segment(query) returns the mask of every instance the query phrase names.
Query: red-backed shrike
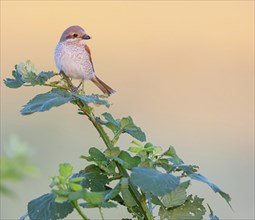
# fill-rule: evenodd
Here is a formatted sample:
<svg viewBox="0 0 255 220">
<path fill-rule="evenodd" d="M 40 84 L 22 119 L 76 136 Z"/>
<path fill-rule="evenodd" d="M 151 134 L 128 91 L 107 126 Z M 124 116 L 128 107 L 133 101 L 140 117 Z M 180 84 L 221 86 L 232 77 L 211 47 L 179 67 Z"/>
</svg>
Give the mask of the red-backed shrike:
<svg viewBox="0 0 255 220">
<path fill-rule="evenodd" d="M 90 80 L 97 85 L 102 92 L 109 95 L 115 92 L 115 91 L 96 76 L 95 74 L 91 57 L 91 53 L 89 48 L 86 43 L 86 40 L 90 39 L 90 36 L 86 33 L 84 29 L 79 26 L 69 26 L 63 33 L 58 44 L 57 45 L 55 51 L 55 61 L 56 65 L 59 70 L 64 72 L 66 76 L 75 79 L 81 79 L 83 84 L 83 80 Z"/>
</svg>

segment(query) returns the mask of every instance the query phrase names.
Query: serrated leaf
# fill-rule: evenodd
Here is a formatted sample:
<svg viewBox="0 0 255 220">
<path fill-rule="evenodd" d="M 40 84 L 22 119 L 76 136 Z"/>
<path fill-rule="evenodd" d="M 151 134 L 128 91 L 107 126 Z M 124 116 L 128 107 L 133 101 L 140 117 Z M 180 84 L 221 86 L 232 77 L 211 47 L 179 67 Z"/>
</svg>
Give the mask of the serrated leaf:
<svg viewBox="0 0 255 220">
<path fill-rule="evenodd" d="M 30 220 L 36 220 L 41 219 L 39 220 L 48 219 L 55 220 L 64 218 L 73 211 L 74 207 L 73 206 L 70 202 L 56 203 L 55 201 L 56 197 L 57 196 L 51 193 L 48 193 L 38 198 L 33 200 L 28 203 L 28 213 Z"/>
<path fill-rule="evenodd" d="M 170 157 L 169 159 L 172 163 L 176 164 L 180 165 L 178 164 L 182 164 L 184 163 L 181 158 L 177 157 L 179 156 L 177 155 L 175 150 L 173 146 L 170 146 L 167 151 L 163 153 L 164 156 L 168 156 Z"/>
<path fill-rule="evenodd" d="M 4 80 L 5 85 L 10 88 L 18 88 L 22 86 L 25 82 L 21 79 L 21 75 L 16 71 L 15 70 L 12 72 L 12 76 L 15 78 L 13 79 L 8 78 Z"/>
<path fill-rule="evenodd" d="M 72 165 L 68 163 L 63 163 L 59 165 L 59 171 L 60 175 L 66 178 L 70 177 L 72 175 L 73 169 Z"/>
<path fill-rule="evenodd" d="M 202 203 L 203 201 L 203 199 L 201 199 L 196 196 L 195 195 L 194 200 L 190 195 L 187 200 L 184 204 L 173 209 L 168 210 L 162 207 L 160 208 L 159 212 L 160 220 L 202 220 L 204 215 L 206 211 Z"/>
<path fill-rule="evenodd" d="M 144 132 L 140 129 L 142 128 L 137 127 L 134 123 L 131 117 L 130 116 L 126 118 L 122 118 L 120 121 L 120 124 L 123 130 L 123 132 L 127 133 L 138 140 L 144 142 L 142 141 L 146 141 L 146 137 Z"/>
<path fill-rule="evenodd" d="M 196 179 L 194 180 L 200 181 L 207 184 L 209 186 L 210 186 L 215 193 L 219 193 L 225 200 L 229 205 L 231 207 L 230 203 L 231 199 L 231 198 L 228 194 L 223 191 L 217 186 L 211 182 L 205 177 L 200 174 L 196 173 L 191 173 L 193 174 L 189 174 L 189 177 L 192 179 Z"/>
<path fill-rule="evenodd" d="M 118 133 L 116 132 L 120 129 L 120 125 L 118 121 L 114 119 L 110 113 L 103 113 L 102 115 L 105 119 L 107 121 L 104 121 L 99 118 L 96 119 L 97 121 L 98 122 L 103 125 L 104 125 L 110 129 L 110 131 L 111 129 L 113 133 Z"/>
<path fill-rule="evenodd" d="M 53 72 L 52 71 L 42 72 L 44 71 L 40 72 L 37 76 L 36 74 L 32 75 L 30 75 L 30 77 L 29 82 L 32 83 L 30 84 L 34 86 L 37 85 L 43 85 L 46 81 L 54 76 Z"/>
<path fill-rule="evenodd" d="M 176 169 L 178 171 L 182 171 L 189 175 L 190 174 L 196 172 L 197 172 L 197 171 L 199 167 L 195 165 L 178 164 L 177 164 L 173 164 L 173 165 Z"/>
<path fill-rule="evenodd" d="M 162 196 L 175 190 L 176 188 L 179 184 L 179 179 L 173 175 L 171 174 L 166 174 L 154 169 L 145 167 L 136 167 L 132 169 L 132 171 L 130 179 L 135 185 L 141 188 L 145 193 L 149 193 L 149 192 L 156 196 Z"/>
<path fill-rule="evenodd" d="M 219 220 L 219 218 L 215 215 L 214 214 L 210 206 L 209 205 L 208 203 L 207 205 L 208 207 L 210 212 L 209 216 L 210 220 Z"/>
<path fill-rule="evenodd" d="M 72 95 L 76 98 L 80 100 L 84 103 L 87 104 L 91 103 L 99 105 L 104 105 L 108 107 L 110 106 L 110 103 L 106 100 L 102 99 L 97 95 L 80 95 L 76 93 L 72 93 Z"/>
<path fill-rule="evenodd" d="M 141 162 L 141 158 L 137 156 L 132 157 L 129 153 L 125 151 L 121 151 L 118 157 L 114 157 L 113 159 L 123 166 L 126 169 L 132 169 L 134 167 L 139 166 L 137 165 Z"/>
<path fill-rule="evenodd" d="M 185 202 L 187 198 L 186 191 L 184 187 L 178 186 L 175 190 L 165 195 L 161 198 L 161 201 L 165 208 L 169 208 L 181 205 Z"/>
<path fill-rule="evenodd" d="M 65 90 L 61 89 L 58 89 L 54 88 L 49 92 L 42 94 L 40 94 L 36 96 L 27 103 L 21 111 L 22 116 L 23 115 L 26 115 L 31 114 L 37 112 L 43 112 L 48 110 L 52 108 L 53 107 L 57 107 L 61 105 L 65 104 L 71 101 L 72 99 L 72 97 L 70 93 Z"/>
<path fill-rule="evenodd" d="M 168 173 L 172 172 L 175 168 L 173 165 L 170 165 L 168 160 L 166 159 L 160 159 L 154 164 L 158 167 L 161 167 Z"/>
</svg>

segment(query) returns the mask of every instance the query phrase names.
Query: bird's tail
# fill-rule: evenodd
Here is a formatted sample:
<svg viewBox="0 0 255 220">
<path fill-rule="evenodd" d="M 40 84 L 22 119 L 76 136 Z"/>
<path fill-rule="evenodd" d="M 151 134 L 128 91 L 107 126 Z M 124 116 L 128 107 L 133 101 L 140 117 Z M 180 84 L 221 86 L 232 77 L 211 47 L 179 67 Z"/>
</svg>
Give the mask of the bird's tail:
<svg viewBox="0 0 255 220">
<path fill-rule="evenodd" d="M 104 93 L 110 95 L 116 92 L 115 90 L 114 90 L 106 84 L 95 75 L 94 75 L 92 79 L 90 80 Z"/>
</svg>

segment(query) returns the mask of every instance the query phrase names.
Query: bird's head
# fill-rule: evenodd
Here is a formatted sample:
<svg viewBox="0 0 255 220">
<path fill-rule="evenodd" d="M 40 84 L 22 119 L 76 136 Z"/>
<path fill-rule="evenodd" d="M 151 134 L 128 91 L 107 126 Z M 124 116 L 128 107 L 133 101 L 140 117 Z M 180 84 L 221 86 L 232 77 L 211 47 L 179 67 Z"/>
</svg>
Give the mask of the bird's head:
<svg viewBox="0 0 255 220">
<path fill-rule="evenodd" d="M 66 29 L 63 33 L 60 39 L 60 42 L 66 41 L 72 40 L 70 41 L 79 40 L 87 40 L 91 38 L 85 31 L 83 28 L 77 25 L 73 26 L 71 26 Z"/>
</svg>

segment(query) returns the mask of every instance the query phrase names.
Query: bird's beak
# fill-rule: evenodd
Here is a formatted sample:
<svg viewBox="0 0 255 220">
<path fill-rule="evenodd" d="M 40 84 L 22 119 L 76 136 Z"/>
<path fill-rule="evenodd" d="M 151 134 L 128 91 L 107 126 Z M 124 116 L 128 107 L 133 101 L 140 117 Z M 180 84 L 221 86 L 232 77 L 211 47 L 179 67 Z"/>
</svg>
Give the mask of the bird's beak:
<svg viewBox="0 0 255 220">
<path fill-rule="evenodd" d="M 92 38 L 89 36 L 90 35 L 85 34 L 82 36 L 82 39 L 86 39 L 87 40 Z"/>
</svg>

